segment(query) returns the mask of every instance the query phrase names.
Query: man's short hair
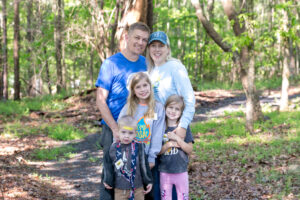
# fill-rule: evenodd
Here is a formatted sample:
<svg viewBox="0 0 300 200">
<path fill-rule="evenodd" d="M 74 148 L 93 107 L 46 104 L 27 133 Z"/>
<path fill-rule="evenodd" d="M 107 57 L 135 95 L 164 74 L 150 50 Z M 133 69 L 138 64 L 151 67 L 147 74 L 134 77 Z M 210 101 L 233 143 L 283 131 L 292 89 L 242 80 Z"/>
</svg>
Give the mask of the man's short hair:
<svg viewBox="0 0 300 200">
<path fill-rule="evenodd" d="M 137 29 L 142 31 L 147 32 L 150 34 L 151 30 L 150 32 L 150 29 L 147 24 L 146 24 L 142 22 L 136 22 L 132 24 L 131 24 L 128 29 L 128 34 L 132 34 L 130 33 Z"/>
<path fill-rule="evenodd" d="M 131 116 L 129 115 L 126 115 L 122 116 L 122 117 L 118 119 L 118 125 L 120 129 L 125 126 L 133 128 L 135 131 L 137 126 L 137 121 Z"/>
</svg>

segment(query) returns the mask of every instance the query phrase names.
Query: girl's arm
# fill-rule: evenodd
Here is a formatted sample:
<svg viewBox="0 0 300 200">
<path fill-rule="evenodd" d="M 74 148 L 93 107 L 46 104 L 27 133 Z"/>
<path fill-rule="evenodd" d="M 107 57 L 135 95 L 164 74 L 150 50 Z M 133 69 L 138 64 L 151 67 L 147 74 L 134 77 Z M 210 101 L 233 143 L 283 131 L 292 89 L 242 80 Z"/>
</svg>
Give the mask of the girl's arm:
<svg viewBox="0 0 300 200">
<path fill-rule="evenodd" d="M 159 155 L 163 154 L 170 148 L 174 147 L 178 147 L 180 146 L 176 143 L 178 142 L 173 141 L 169 141 L 167 142 L 163 145 L 159 154 Z"/>
<path fill-rule="evenodd" d="M 168 133 L 168 137 L 171 141 L 172 140 L 176 141 L 178 145 L 185 153 L 190 154 L 192 152 L 193 148 L 193 143 L 191 142 L 187 143 L 179 136 L 175 134 L 177 133 L 171 132 Z"/>
</svg>

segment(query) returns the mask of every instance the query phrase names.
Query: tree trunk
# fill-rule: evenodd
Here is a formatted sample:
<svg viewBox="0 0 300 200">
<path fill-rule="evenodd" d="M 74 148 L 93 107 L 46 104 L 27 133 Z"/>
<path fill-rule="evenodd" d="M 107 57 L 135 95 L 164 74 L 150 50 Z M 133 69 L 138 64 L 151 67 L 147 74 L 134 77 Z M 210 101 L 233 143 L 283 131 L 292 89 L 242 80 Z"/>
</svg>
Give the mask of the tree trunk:
<svg viewBox="0 0 300 200">
<path fill-rule="evenodd" d="M 89 73 L 89 80 L 88 78 L 89 82 L 89 87 L 93 87 L 94 81 L 94 53 L 93 50 L 90 54 L 90 58 Z"/>
<path fill-rule="evenodd" d="M 2 20 L 3 34 L 2 43 L 3 41 L 2 51 L 1 51 L 3 58 L 2 62 L 3 62 L 2 80 L 3 86 L 3 96 L 0 97 L 0 98 L 4 97 L 2 98 L 6 100 L 8 99 L 8 64 L 7 59 L 8 61 L 7 52 L 7 19 L 6 4 L 6 0 L 2 0 Z"/>
<path fill-rule="evenodd" d="M 26 3 L 27 11 L 27 23 L 26 38 L 28 42 L 28 46 L 27 44 L 26 49 L 27 47 L 26 52 L 27 52 L 29 65 L 31 67 L 28 67 L 28 80 L 32 80 L 33 78 L 33 74 L 34 74 L 33 70 L 31 66 L 32 66 L 31 45 L 33 40 L 32 35 L 32 25 L 31 21 L 32 17 L 32 0 L 28 0 Z M 30 90 L 31 91 L 33 86 L 32 85 L 32 81 L 27 82 L 29 83 L 27 87 L 27 93 L 31 96 Z"/>
<path fill-rule="evenodd" d="M 254 133 L 253 122 L 263 118 L 258 94 L 256 93 L 256 89 L 254 84 L 255 76 L 255 59 L 252 50 L 251 44 L 248 46 L 243 47 L 240 53 L 233 52 L 233 58 L 235 65 L 239 67 L 240 75 L 245 93 L 247 98 L 246 113 L 246 128 L 250 133 Z M 196 14 L 209 36 L 226 52 L 231 52 L 231 46 L 223 41 L 222 37 L 217 33 L 209 21 L 208 21 L 203 12 L 202 7 L 199 2 L 199 0 L 191 0 L 192 3 L 196 10 Z M 232 0 L 223 0 L 222 2 L 225 13 L 230 21 L 233 21 L 233 31 L 238 38 L 246 30 L 245 23 L 240 21 L 233 5 Z M 252 6 L 252 1 L 249 3 L 247 0 L 246 4 Z"/>
<path fill-rule="evenodd" d="M 51 82 L 50 79 L 51 81 L 50 77 L 49 68 L 48 59 L 46 59 L 45 62 L 46 62 L 45 64 L 46 76 L 46 80 L 49 92 L 49 94 L 52 94 Z M 47 55 L 47 50 L 45 45 L 44 50 L 44 54 Z"/>
<path fill-rule="evenodd" d="M 60 31 L 61 37 L 62 53 L 62 86 L 65 91 L 67 88 L 67 77 L 68 77 L 66 68 L 65 57 L 65 43 L 63 31 L 64 31 L 65 14 L 64 9 L 64 0 L 61 0 L 61 17 L 62 15 L 61 22 L 61 26 Z"/>
<path fill-rule="evenodd" d="M 20 80 L 19 73 L 20 75 L 19 62 L 19 46 L 20 36 L 19 21 L 20 23 L 19 14 L 19 6 L 20 0 L 14 0 L 14 100 L 19 100 L 20 98 Z"/>
<path fill-rule="evenodd" d="M 281 38 L 282 44 L 282 50 L 283 60 L 282 79 L 281 97 L 280 106 L 280 111 L 287 111 L 288 109 L 288 105 L 289 97 L 288 97 L 289 81 L 290 72 L 289 65 L 289 56 L 290 58 L 289 51 L 289 38 L 287 37 L 283 37 Z M 283 30 L 281 30 L 285 33 L 288 33 L 288 15 L 287 11 L 283 10 L 283 19 L 282 17 L 283 23 Z M 285 0 L 280 1 L 283 3 L 285 3 Z"/>
<path fill-rule="evenodd" d="M 0 54 L 0 102 L 3 98 L 3 56 L 4 55 Z M 0 36 L 2 39 L 2 28 L 0 31 Z M 0 43 L 0 49 L 2 49 L 2 40 Z"/>
<path fill-rule="evenodd" d="M 147 24 L 149 27 L 152 33 L 153 29 L 153 0 L 148 0 L 147 13 L 147 18 L 146 20 Z"/>
<path fill-rule="evenodd" d="M 55 6 L 54 10 L 56 14 L 55 21 L 54 35 L 55 45 L 55 56 L 56 62 L 57 80 L 56 86 L 57 90 L 57 93 L 60 93 L 62 90 L 63 85 L 62 70 L 62 1 L 64 0 L 56 0 L 55 4 L 53 5 Z"/>
</svg>

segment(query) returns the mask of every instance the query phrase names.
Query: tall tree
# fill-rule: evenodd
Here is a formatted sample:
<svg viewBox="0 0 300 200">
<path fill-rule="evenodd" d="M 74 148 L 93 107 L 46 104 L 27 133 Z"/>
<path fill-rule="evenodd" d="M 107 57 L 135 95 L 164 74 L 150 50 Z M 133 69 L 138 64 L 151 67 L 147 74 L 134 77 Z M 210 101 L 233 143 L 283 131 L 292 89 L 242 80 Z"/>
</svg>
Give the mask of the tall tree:
<svg viewBox="0 0 300 200">
<path fill-rule="evenodd" d="M 2 36 L 2 49 L 1 54 L 2 52 L 2 64 L 3 62 L 2 80 L 0 84 L 3 84 L 2 89 L 3 92 L 0 98 L 2 98 L 2 97 L 7 100 L 8 98 L 8 66 L 7 43 L 7 17 L 6 4 L 6 0 L 2 0 L 2 22 L 3 33 Z"/>
<path fill-rule="evenodd" d="M 281 44 L 282 50 L 283 59 L 282 78 L 281 97 L 280 105 L 280 109 L 281 111 L 285 111 L 288 110 L 288 102 L 289 98 L 288 96 L 289 82 L 290 70 L 289 61 L 290 57 L 289 42 L 290 38 L 288 36 L 288 23 L 289 19 L 288 18 L 288 14 L 286 10 L 288 8 L 286 8 L 282 10 L 283 18 L 282 16 L 283 23 L 281 32 L 281 36 L 282 46 Z M 286 0 L 281 0 L 281 3 L 284 4 L 286 3 Z"/>
<path fill-rule="evenodd" d="M 28 81 L 28 93 L 30 96 L 35 93 L 34 82 L 35 82 L 33 77 L 34 71 L 32 67 L 31 67 L 33 63 L 32 62 L 31 47 L 33 39 L 33 33 L 32 35 L 33 30 L 32 23 L 32 8 L 33 4 L 32 0 L 28 0 L 26 3 L 27 11 L 27 23 L 26 38 L 28 43 L 26 46 L 26 51 L 28 55 L 28 60 L 30 68 L 29 66 L 28 69 L 28 77 L 30 81 Z M 32 91 L 34 92 L 31 92 Z"/>
<path fill-rule="evenodd" d="M 20 98 L 20 76 L 19 55 L 19 50 L 20 34 L 20 30 L 19 25 L 20 21 L 19 14 L 19 8 L 20 0 L 14 0 L 14 100 L 19 100 Z"/>
<path fill-rule="evenodd" d="M 56 63 L 57 81 L 56 85 L 57 89 L 57 93 L 60 93 L 62 90 L 63 85 L 62 62 L 62 1 L 64 0 L 56 0 L 54 4 L 55 20 L 54 36 L 55 44 L 55 55 Z"/>
<path fill-rule="evenodd" d="M 240 75 L 245 94 L 247 98 L 246 109 L 246 128 L 250 133 L 254 133 L 253 125 L 254 121 L 261 119 L 263 117 L 260 104 L 258 95 L 254 84 L 255 76 L 255 63 L 253 47 L 253 41 L 249 40 L 249 43 L 242 46 L 240 52 L 233 52 L 234 56 L 233 57 L 235 64 L 239 67 Z M 196 10 L 196 14 L 209 36 L 226 52 L 231 52 L 232 50 L 231 45 L 224 42 L 222 37 L 217 33 L 210 22 L 206 17 L 202 9 L 202 6 L 199 2 L 199 0 L 191 0 L 192 3 Z M 233 31 L 236 37 L 242 37 L 242 34 L 246 33 L 246 20 L 240 20 L 239 15 L 236 11 L 233 4 L 232 0 L 222 0 L 222 2 L 225 13 L 232 24 Z M 253 8 L 253 0 L 245 2 L 243 0 L 243 5 L 240 10 L 242 11 Z M 250 34 L 251 30 L 247 30 L 249 31 L 248 35 Z M 243 6 L 247 6 L 246 8 Z"/>
</svg>

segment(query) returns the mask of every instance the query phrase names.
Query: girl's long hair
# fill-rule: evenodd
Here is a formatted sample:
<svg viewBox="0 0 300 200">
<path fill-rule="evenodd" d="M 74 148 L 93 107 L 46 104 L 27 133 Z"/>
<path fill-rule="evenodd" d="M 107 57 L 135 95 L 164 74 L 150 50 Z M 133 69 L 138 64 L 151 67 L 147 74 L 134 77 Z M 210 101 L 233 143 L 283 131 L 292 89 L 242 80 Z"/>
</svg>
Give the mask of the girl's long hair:
<svg viewBox="0 0 300 200">
<path fill-rule="evenodd" d="M 129 84 L 129 95 L 127 100 L 128 108 L 127 114 L 131 116 L 134 116 L 136 109 L 139 103 L 139 100 L 135 94 L 134 89 L 137 84 L 142 80 L 146 80 L 147 84 L 148 82 L 150 86 L 150 94 L 148 98 L 146 99 L 148 107 L 148 108 L 144 116 L 150 118 L 154 118 L 155 108 L 155 103 L 154 94 L 150 79 L 149 79 L 148 75 L 144 72 L 139 72 L 135 74 L 133 74 Z"/>
<path fill-rule="evenodd" d="M 166 109 L 169 105 L 173 103 L 177 103 L 182 105 L 181 108 L 181 114 L 179 118 L 177 120 L 177 124 L 178 124 L 182 115 L 182 113 L 185 107 L 184 100 L 182 96 L 178 95 L 172 95 L 168 97 L 165 104 L 165 111 Z M 167 116 L 166 114 L 166 119 L 165 121 L 167 126 L 165 127 L 168 127 L 167 120 Z"/>
</svg>

